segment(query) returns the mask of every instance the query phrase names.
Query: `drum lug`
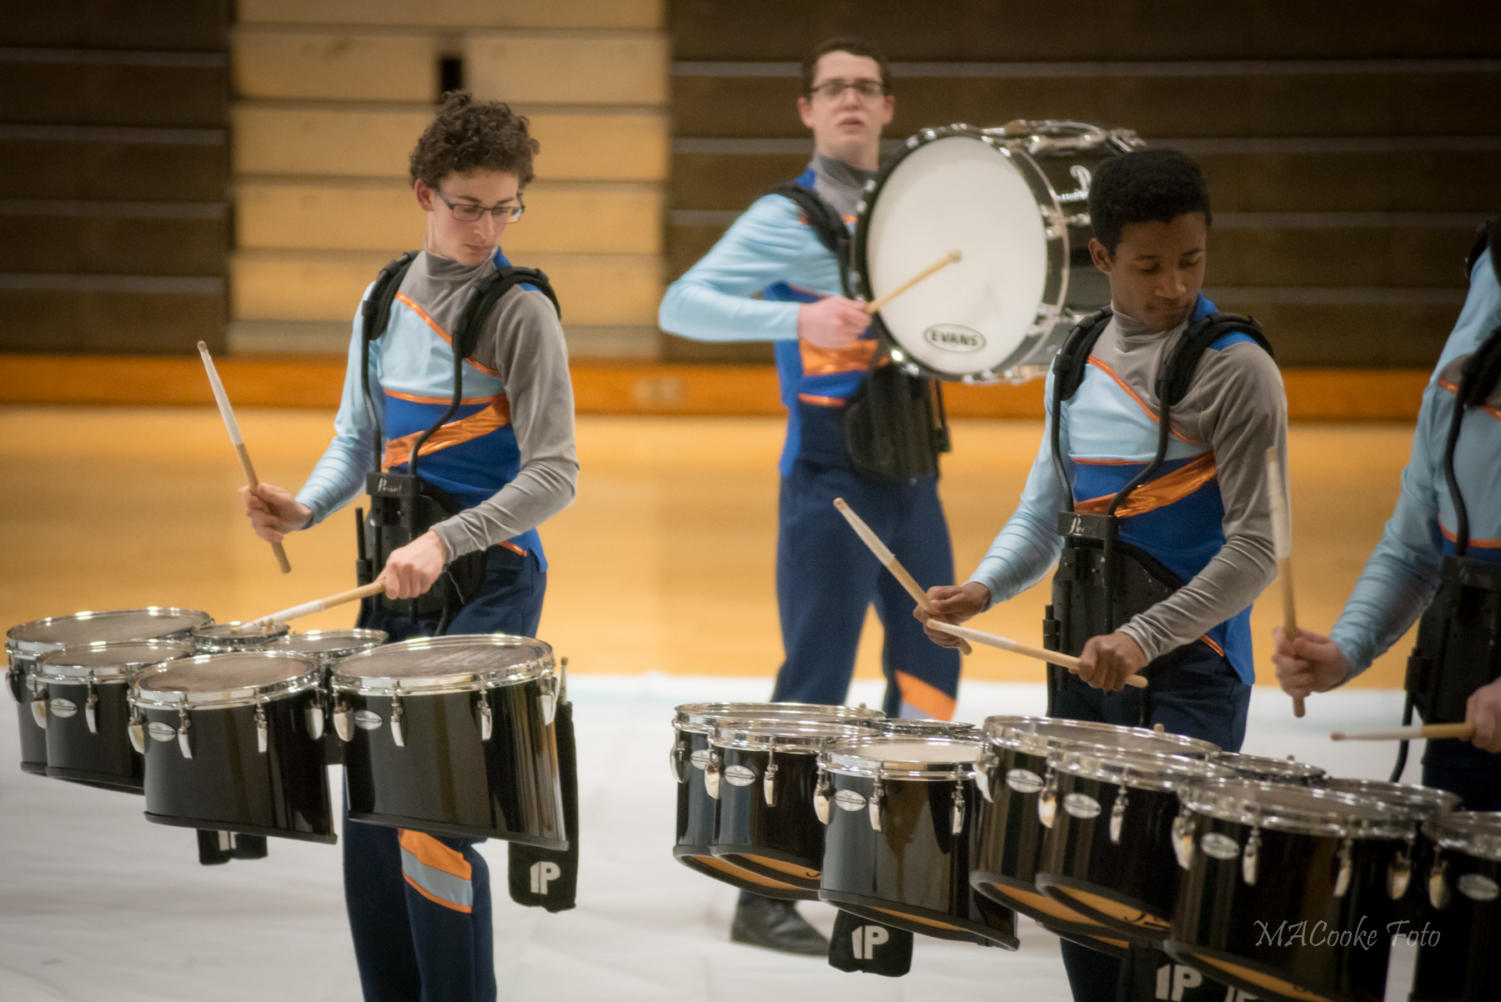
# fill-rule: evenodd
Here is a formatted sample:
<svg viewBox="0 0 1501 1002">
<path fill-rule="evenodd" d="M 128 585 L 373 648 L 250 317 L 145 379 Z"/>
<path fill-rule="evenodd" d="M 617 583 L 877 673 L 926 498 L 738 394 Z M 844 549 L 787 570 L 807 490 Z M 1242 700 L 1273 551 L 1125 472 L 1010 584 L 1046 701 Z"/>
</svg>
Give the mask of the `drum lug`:
<svg viewBox="0 0 1501 1002">
<path fill-rule="evenodd" d="M 684 749 L 681 740 L 675 740 L 669 751 L 669 766 L 675 781 L 679 783 L 685 782 L 686 768 Z"/>
<path fill-rule="evenodd" d="M 1112 844 L 1119 845 L 1122 838 L 1124 818 L 1127 806 L 1127 790 L 1122 786 L 1118 791 L 1113 803 L 1109 823 L 1109 836 Z"/>
<path fill-rule="evenodd" d="M 1052 829 L 1056 814 L 1057 785 L 1058 781 L 1056 773 L 1050 769 L 1039 796 L 1037 808 L 1040 821 L 1045 828 Z"/>
<path fill-rule="evenodd" d="M 264 711 L 263 704 L 257 704 L 255 711 L 255 719 L 257 738 L 257 746 L 259 754 L 266 754 L 269 743 L 268 723 Z"/>
<path fill-rule="evenodd" d="M 97 709 L 98 699 L 95 687 L 95 673 L 91 670 L 88 677 L 87 686 L 87 692 L 84 710 L 85 720 L 88 731 L 92 734 L 98 734 L 97 719 Z"/>
<path fill-rule="evenodd" d="M 1341 843 L 1338 856 L 1338 869 L 1335 882 L 1334 897 L 1342 898 L 1346 895 L 1349 889 L 1353 872 L 1352 853 L 1353 849 L 1351 839 L 1347 836 Z"/>
<path fill-rule="evenodd" d="M 186 759 L 193 759 L 191 728 L 191 723 L 185 707 L 180 706 L 177 733 L 178 742 L 181 754 Z"/>
<path fill-rule="evenodd" d="M 952 793 L 951 834 L 956 836 L 962 834 L 965 828 L 966 810 L 962 780 L 957 780 Z"/>
<path fill-rule="evenodd" d="M 30 702 L 31 715 L 36 725 L 44 730 L 47 726 L 47 703 L 45 693 L 37 694 L 33 688 L 33 696 Z"/>
<path fill-rule="evenodd" d="M 813 798 L 815 813 L 821 823 L 827 826 L 831 820 L 831 807 L 832 783 L 826 771 L 821 768 L 819 770 Z"/>
<path fill-rule="evenodd" d="M 1194 854 L 1193 825 L 1192 819 L 1188 814 L 1180 812 L 1175 818 L 1172 825 L 1171 834 L 1172 842 L 1177 862 L 1181 869 L 1186 870 L 1190 869 Z"/>
<path fill-rule="evenodd" d="M 1400 900 L 1408 893 L 1412 868 L 1411 850 L 1410 845 L 1403 848 L 1392 860 L 1388 867 L 1387 886 L 1389 897 L 1393 900 Z"/>
<path fill-rule="evenodd" d="M 324 734 L 325 720 L 325 710 L 322 695 L 318 694 L 312 701 L 306 710 L 306 723 L 311 738 L 315 741 L 321 740 Z"/>
<path fill-rule="evenodd" d="M 23 686 L 20 684 L 22 679 L 22 673 L 16 670 L 15 666 L 8 666 L 6 673 L 6 677 L 7 687 L 10 691 L 14 699 L 18 704 L 23 701 L 21 695 Z"/>
<path fill-rule="evenodd" d="M 137 753 L 144 755 L 146 751 L 146 722 L 144 716 L 137 710 L 130 720 L 127 726 L 127 731 L 130 742 Z"/>
<path fill-rule="evenodd" d="M 974 783 L 982 798 L 988 803 L 993 803 L 993 799 L 990 780 L 990 770 L 993 763 L 983 751 L 975 766 Z"/>
<path fill-rule="evenodd" d="M 333 721 L 335 732 L 342 742 L 347 743 L 351 741 L 353 734 L 352 713 L 347 703 L 336 698 L 333 707 Z"/>
<path fill-rule="evenodd" d="M 480 733 L 482 741 L 489 741 L 493 734 L 493 711 L 488 698 L 488 693 L 482 690 L 478 693 L 477 706 L 479 721 Z"/>
<path fill-rule="evenodd" d="M 1255 886 L 1258 875 L 1258 864 L 1261 836 L 1259 827 L 1253 827 L 1249 835 L 1242 853 L 1241 865 L 1243 882 L 1249 886 Z"/>
<path fill-rule="evenodd" d="M 768 756 L 768 763 L 763 776 L 762 785 L 763 799 L 767 807 L 774 807 L 776 803 L 776 776 L 779 769 L 774 757 L 774 752 L 770 752 Z"/>
<path fill-rule="evenodd" d="M 557 702 L 557 677 L 555 675 L 549 676 L 544 684 L 544 688 L 540 696 L 543 722 L 544 726 L 549 726 L 554 722 Z"/>
<path fill-rule="evenodd" d="M 403 712 L 398 683 L 396 689 L 392 696 L 390 723 L 394 743 L 398 747 L 405 747 L 403 719 Z"/>
<path fill-rule="evenodd" d="M 869 822 L 873 830 L 879 832 L 883 831 L 883 808 L 884 788 L 881 780 L 878 776 L 874 783 L 867 807 Z"/>
<path fill-rule="evenodd" d="M 1445 874 L 1446 865 L 1440 854 L 1436 854 L 1430 872 L 1428 880 L 1428 892 L 1429 902 L 1435 910 L 1445 910 L 1450 900 L 1450 893 Z"/>
<path fill-rule="evenodd" d="M 717 751 L 711 748 L 709 754 L 708 761 L 704 770 L 704 782 L 706 790 L 711 798 L 719 800 L 720 782 L 720 758 Z"/>
</svg>

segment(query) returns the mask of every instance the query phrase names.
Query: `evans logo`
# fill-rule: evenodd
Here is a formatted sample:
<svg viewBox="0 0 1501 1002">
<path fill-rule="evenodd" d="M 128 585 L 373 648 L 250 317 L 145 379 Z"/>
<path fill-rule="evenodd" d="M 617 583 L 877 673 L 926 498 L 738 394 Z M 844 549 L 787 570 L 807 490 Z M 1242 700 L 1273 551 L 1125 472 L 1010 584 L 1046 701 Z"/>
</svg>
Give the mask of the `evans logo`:
<svg viewBox="0 0 1501 1002">
<path fill-rule="evenodd" d="M 927 328 L 923 335 L 925 340 L 936 347 L 950 352 L 963 353 L 975 352 L 984 348 L 987 343 L 985 337 L 979 332 L 965 326 L 954 324 L 941 324 Z"/>
</svg>

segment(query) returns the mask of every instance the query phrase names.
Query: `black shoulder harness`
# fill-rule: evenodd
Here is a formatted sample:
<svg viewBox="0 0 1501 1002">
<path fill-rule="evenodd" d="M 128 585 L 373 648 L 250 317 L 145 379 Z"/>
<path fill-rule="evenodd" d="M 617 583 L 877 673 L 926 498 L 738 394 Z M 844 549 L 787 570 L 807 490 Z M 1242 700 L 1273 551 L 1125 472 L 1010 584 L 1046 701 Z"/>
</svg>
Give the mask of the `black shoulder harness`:
<svg viewBox="0 0 1501 1002">
<path fill-rule="evenodd" d="M 1490 219 L 1483 222 L 1477 227 L 1475 239 L 1466 256 L 1464 278 L 1469 281 L 1479 258 L 1489 245 L 1494 245 L 1501 232 L 1501 227 L 1496 219 Z M 1498 276 L 1501 276 L 1501 264 L 1496 261 L 1497 255 L 1493 249 L 1492 263 L 1498 270 Z"/>
<path fill-rule="evenodd" d="M 532 285 L 547 296 L 561 320 L 560 304 L 546 274 L 538 269 L 506 265 L 498 267 L 495 273 L 478 286 L 462 312 L 454 337 L 454 376 L 453 397 L 449 408 L 418 440 L 411 452 L 411 473 L 415 476 L 418 452 L 427 439 L 459 409 L 462 392 L 462 363 L 474 350 L 486 319 L 496 303 L 507 291 L 518 285 Z M 403 278 L 419 252 L 410 251 L 387 264 L 380 272 L 369 294 L 361 306 L 363 344 L 362 349 L 362 386 L 369 415 L 377 427 L 375 470 L 380 470 L 382 437 L 369 385 L 369 344 L 382 336 L 389 322 L 390 310 Z"/>
<path fill-rule="evenodd" d="M 850 288 L 847 274 L 850 257 L 850 235 L 843 221 L 831 206 L 813 190 L 793 182 L 786 182 L 771 189 L 768 193 L 782 196 L 791 200 L 802 210 L 819 241 L 835 256 L 846 296 L 850 296 Z"/>
</svg>

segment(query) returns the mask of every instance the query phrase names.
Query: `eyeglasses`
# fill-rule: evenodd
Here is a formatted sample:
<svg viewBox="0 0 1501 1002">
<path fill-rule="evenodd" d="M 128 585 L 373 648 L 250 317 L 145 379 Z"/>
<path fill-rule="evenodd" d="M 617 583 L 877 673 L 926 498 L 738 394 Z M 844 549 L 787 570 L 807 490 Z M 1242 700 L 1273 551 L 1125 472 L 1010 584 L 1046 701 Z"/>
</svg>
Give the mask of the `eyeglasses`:
<svg viewBox="0 0 1501 1002">
<path fill-rule="evenodd" d="M 883 96 L 886 92 L 886 87 L 881 81 L 867 78 L 852 80 L 835 78 L 811 87 L 809 93 L 833 100 L 838 98 L 847 90 L 853 88 L 861 98 L 872 99 Z"/>
<path fill-rule="evenodd" d="M 457 204 L 451 202 L 434 188 L 434 194 L 449 208 L 456 219 L 466 222 L 477 222 L 487 213 L 498 221 L 514 222 L 522 218 L 525 208 L 519 192 L 516 198 L 516 204 L 512 205 L 505 204 L 488 207 L 472 202 L 461 202 Z"/>
</svg>

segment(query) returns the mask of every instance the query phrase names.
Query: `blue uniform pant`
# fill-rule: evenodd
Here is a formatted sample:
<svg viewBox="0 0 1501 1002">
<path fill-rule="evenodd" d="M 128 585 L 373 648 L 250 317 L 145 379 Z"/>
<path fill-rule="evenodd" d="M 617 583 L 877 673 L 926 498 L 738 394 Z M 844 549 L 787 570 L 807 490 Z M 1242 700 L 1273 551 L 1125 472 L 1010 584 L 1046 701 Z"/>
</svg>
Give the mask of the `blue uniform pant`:
<svg viewBox="0 0 1501 1002">
<path fill-rule="evenodd" d="M 346 903 L 363 992 L 367 1002 L 494 1002 L 497 996 L 493 956 L 493 928 L 488 867 L 474 847 L 478 840 L 445 837 L 352 821 L 348 818 L 346 798 L 343 846 Z M 505 633 L 535 637 L 547 578 L 535 554 L 519 555 L 501 546 L 487 550 L 484 583 L 477 597 L 459 611 L 443 631 L 447 634 Z M 386 630 L 393 641 L 436 633 L 437 623 L 396 616 L 367 602 L 361 609 L 358 626 Z"/>
<path fill-rule="evenodd" d="M 1422 762 L 1422 784 L 1458 794 L 1462 802 L 1462 809 L 1474 811 L 1501 811 L 1501 755 L 1486 752 L 1467 742 L 1455 740 L 1428 741 Z"/>
<path fill-rule="evenodd" d="M 952 719 L 960 666 L 958 652 L 932 644 L 913 615 L 914 601 L 858 537 L 832 503 L 843 496 L 923 588 L 954 582 L 951 542 L 933 478 L 921 478 L 907 485 L 861 477 L 846 466 L 799 459 L 780 485 L 776 583 L 785 660 L 778 673 L 772 700 L 840 705 L 847 697 L 861 628 L 872 601 L 884 628 L 883 672 L 888 683 L 883 709 L 894 717 L 905 709 L 941 719 Z"/>
<path fill-rule="evenodd" d="M 1166 731 L 1212 742 L 1227 751 L 1238 751 L 1244 740 L 1251 690 L 1224 658 L 1200 641 L 1161 656 L 1144 673 L 1151 683 L 1147 689 L 1127 688 L 1116 694 L 1092 688 L 1072 675 L 1060 672 L 1063 681 L 1051 695 L 1051 716 L 1130 726 L 1151 727 L 1161 723 Z M 1063 961 L 1076 1002 L 1136 1002 L 1156 996 L 1156 987 L 1163 982 L 1175 988 L 1169 996 L 1187 1002 L 1197 999 L 1220 1001 L 1226 997 L 1226 988 L 1196 974 L 1160 976 L 1160 968 L 1172 962 L 1163 953 L 1135 946 L 1127 963 L 1067 940 L 1060 940 Z"/>
</svg>

